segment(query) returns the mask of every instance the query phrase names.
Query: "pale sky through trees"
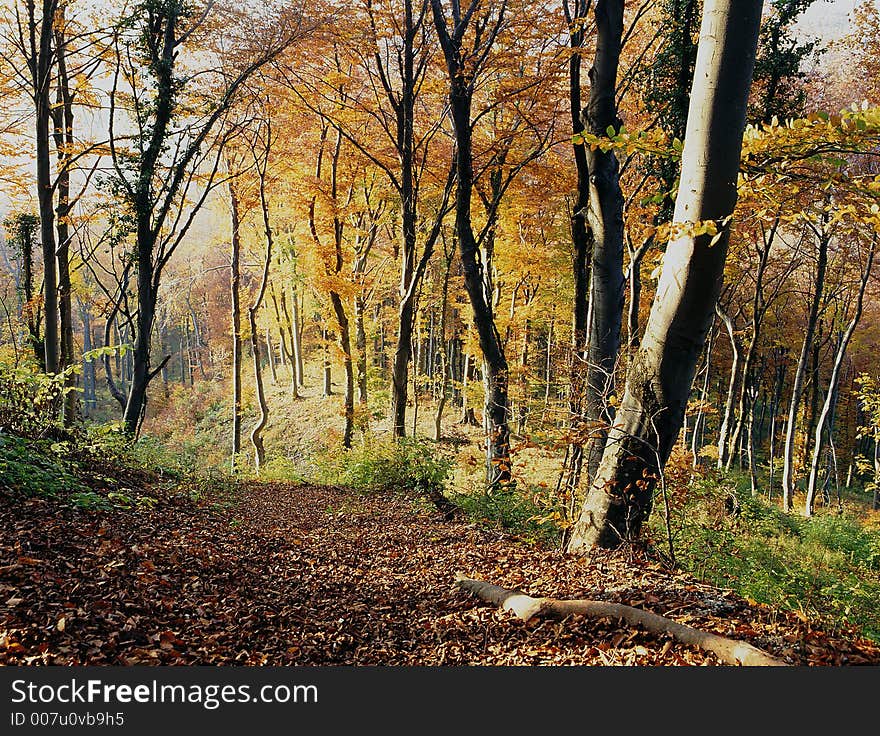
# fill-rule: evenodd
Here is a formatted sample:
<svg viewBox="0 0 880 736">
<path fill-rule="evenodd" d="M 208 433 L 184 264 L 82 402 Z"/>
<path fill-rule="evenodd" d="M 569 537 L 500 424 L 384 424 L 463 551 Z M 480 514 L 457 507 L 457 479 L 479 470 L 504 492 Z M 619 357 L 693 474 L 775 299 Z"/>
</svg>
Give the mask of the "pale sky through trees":
<svg viewBox="0 0 880 736">
<path fill-rule="evenodd" d="M 848 26 L 849 14 L 863 0 L 819 0 L 804 13 L 799 23 L 800 27 L 806 34 L 819 36 L 824 40 L 835 40 L 845 34 Z"/>
</svg>

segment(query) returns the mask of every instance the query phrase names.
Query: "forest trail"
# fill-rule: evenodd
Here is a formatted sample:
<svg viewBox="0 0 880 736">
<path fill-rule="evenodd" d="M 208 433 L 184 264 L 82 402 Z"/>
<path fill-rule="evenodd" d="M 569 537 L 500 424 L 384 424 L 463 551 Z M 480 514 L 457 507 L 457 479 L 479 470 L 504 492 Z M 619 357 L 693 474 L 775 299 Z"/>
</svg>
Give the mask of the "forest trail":
<svg viewBox="0 0 880 736">
<path fill-rule="evenodd" d="M 749 603 L 728 592 L 673 575 L 653 563 L 616 557 L 577 559 L 471 523 L 444 521 L 437 511 L 398 494 L 361 494 L 336 488 L 248 482 L 235 502 L 195 504 L 176 488 L 164 493 L 153 510 L 86 512 L 43 499 L 20 500 L 0 493 L 0 664 L 499 665 L 717 665 L 713 655 L 604 620 L 569 619 L 520 621 L 476 600 L 455 585 L 455 571 L 542 596 L 593 598 L 643 607 L 692 626 L 743 640 L 797 665 L 880 664 L 880 647 L 850 634 L 818 632 L 796 615 Z"/>
</svg>

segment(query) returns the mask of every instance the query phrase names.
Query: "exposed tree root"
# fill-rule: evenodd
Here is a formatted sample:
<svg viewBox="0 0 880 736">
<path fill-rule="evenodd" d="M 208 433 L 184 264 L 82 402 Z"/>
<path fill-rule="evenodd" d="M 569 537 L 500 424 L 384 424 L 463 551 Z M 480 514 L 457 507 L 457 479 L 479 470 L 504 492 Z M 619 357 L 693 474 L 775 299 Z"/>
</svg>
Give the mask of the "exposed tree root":
<svg viewBox="0 0 880 736">
<path fill-rule="evenodd" d="M 654 613 L 622 604 L 588 600 L 560 600 L 549 598 L 535 598 L 516 590 L 509 590 L 493 584 L 468 578 L 461 573 L 456 573 L 455 579 L 460 586 L 484 601 L 514 612 L 517 617 L 525 621 L 537 616 L 563 617 L 569 615 L 580 615 L 597 618 L 607 618 L 625 621 L 629 626 L 639 625 L 653 634 L 669 634 L 678 641 L 714 653 L 726 664 L 748 666 L 789 666 L 785 662 L 747 643 L 701 631 Z"/>
</svg>

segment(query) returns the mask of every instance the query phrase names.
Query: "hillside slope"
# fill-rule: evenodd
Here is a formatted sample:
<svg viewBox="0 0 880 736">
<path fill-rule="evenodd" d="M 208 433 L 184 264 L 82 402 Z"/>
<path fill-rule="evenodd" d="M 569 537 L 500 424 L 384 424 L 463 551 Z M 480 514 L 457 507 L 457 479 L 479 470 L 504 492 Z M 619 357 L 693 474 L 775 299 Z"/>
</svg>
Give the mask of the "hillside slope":
<svg viewBox="0 0 880 736">
<path fill-rule="evenodd" d="M 438 512 L 399 494 L 359 494 L 339 488 L 249 482 L 196 502 L 178 489 L 156 490 L 153 508 L 84 511 L 56 501 L 0 493 L 0 659 L 3 664 L 496 665 L 718 665 L 713 656 L 606 620 L 533 620 L 525 624 L 471 598 L 453 584 L 454 570 L 537 595 L 596 598 L 644 607 L 695 627 L 742 639 L 798 665 L 880 664 L 880 647 L 845 631 L 830 636 L 795 615 L 748 603 L 726 591 L 671 574 L 649 562 L 617 556 L 582 560 L 539 549 L 512 536 L 460 521 L 444 521 Z"/>
</svg>

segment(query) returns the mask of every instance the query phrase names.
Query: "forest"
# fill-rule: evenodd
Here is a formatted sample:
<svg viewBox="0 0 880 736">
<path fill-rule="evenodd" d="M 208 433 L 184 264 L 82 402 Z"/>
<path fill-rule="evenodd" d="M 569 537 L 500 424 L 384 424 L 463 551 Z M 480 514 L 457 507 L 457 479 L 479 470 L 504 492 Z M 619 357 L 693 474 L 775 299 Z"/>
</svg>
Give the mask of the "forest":
<svg viewBox="0 0 880 736">
<path fill-rule="evenodd" d="M 129 0 L 0 0 L 0 663 L 32 665 L 874 665 L 880 664 L 880 216 L 880 10 L 871 0 Z"/>
</svg>

